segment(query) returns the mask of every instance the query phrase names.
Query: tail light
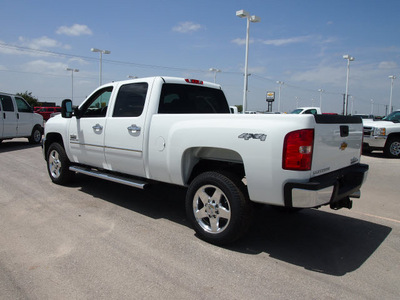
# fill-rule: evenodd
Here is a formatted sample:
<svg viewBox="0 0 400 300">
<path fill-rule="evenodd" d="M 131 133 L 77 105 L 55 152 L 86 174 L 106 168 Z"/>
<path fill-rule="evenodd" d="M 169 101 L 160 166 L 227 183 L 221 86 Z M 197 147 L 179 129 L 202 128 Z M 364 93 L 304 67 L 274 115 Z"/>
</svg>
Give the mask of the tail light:
<svg viewBox="0 0 400 300">
<path fill-rule="evenodd" d="M 306 171 L 311 170 L 314 136 L 314 129 L 304 129 L 290 132 L 286 135 L 284 140 L 283 155 L 282 168 L 286 170 L 291 170 Z"/>
</svg>

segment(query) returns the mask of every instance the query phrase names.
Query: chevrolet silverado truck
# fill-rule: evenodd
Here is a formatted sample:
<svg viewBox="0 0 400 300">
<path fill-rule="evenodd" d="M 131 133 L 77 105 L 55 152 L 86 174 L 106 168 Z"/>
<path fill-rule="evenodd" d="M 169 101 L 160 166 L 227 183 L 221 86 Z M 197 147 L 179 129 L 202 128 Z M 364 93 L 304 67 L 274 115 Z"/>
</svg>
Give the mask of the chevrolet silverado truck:
<svg viewBox="0 0 400 300">
<path fill-rule="evenodd" d="M 231 114 L 228 103 L 220 86 L 199 80 L 168 77 L 152 77 L 110 83 L 99 87 L 78 108 L 72 109 L 72 102 L 67 99 L 62 102 L 62 113 L 46 123 L 43 151 L 49 176 L 55 184 L 66 184 L 77 172 L 143 189 L 158 182 L 187 187 L 186 200 L 186 213 L 198 236 L 208 242 L 221 245 L 232 242 L 245 234 L 252 220 L 252 213 L 256 203 L 267 204 L 290 209 L 313 208 L 328 205 L 334 209 L 352 206 L 351 197 L 360 198 L 360 188 L 367 176 L 368 166 L 360 163 L 362 139 L 362 122 L 360 118 L 344 116 L 259 114 L 255 115 Z"/>
<path fill-rule="evenodd" d="M 363 153 L 369 153 L 375 150 L 383 151 L 384 155 L 389 158 L 400 158 L 400 110 L 398 110 L 393 112 L 381 120 L 363 119 L 364 132 L 363 145 Z"/>
</svg>

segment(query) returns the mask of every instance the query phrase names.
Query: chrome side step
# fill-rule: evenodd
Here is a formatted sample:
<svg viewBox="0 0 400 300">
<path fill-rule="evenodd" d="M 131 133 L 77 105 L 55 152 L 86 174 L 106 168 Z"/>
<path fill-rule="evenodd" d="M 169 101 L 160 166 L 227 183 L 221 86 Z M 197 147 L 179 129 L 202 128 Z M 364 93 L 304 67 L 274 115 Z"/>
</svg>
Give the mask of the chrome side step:
<svg viewBox="0 0 400 300">
<path fill-rule="evenodd" d="M 102 172 L 98 170 L 93 169 L 80 166 L 70 166 L 68 170 L 72 171 L 86 175 L 91 176 L 105 180 L 106 180 L 122 184 L 141 189 L 145 189 L 144 188 L 147 183 L 143 181 L 131 178 L 124 177 L 107 173 Z"/>
</svg>

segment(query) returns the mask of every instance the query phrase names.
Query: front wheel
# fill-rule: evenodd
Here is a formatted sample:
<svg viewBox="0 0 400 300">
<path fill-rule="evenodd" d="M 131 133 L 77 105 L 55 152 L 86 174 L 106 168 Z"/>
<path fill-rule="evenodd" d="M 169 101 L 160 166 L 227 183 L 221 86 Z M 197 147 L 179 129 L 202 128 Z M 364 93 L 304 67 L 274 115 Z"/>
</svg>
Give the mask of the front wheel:
<svg viewBox="0 0 400 300">
<path fill-rule="evenodd" d="M 389 138 L 386 143 L 384 149 L 384 153 L 386 157 L 393 158 L 399 158 L 400 156 L 400 138 L 398 137 L 391 137 L 393 138 Z"/>
<path fill-rule="evenodd" d="M 216 172 L 205 172 L 196 177 L 190 185 L 186 197 L 186 211 L 188 219 L 190 220 L 196 232 L 200 238 L 210 243 L 220 245 L 230 243 L 238 239 L 247 231 L 250 224 L 251 214 L 251 205 L 243 184 L 234 174 L 224 174 Z"/>
<path fill-rule="evenodd" d="M 63 185 L 69 182 L 73 176 L 75 172 L 71 172 L 69 169 L 70 162 L 66 154 L 64 148 L 60 144 L 56 143 L 52 143 L 49 148 L 47 152 L 47 168 L 49 175 L 51 179 L 54 183 Z"/>
<path fill-rule="evenodd" d="M 32 131 L 31 136 L 29 138 L 29 143 L 34 144 L 39 144 L 41 142 L 42 138 L 42 131 L 40 127 L 39 126 L 35 126 Z"/>
</svg>

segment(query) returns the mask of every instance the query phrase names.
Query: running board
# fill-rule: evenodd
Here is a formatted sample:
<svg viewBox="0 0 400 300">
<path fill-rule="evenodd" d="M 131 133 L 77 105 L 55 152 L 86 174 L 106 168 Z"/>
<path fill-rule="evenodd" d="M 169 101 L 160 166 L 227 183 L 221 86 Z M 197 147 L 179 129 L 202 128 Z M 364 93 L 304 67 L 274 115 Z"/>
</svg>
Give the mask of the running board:
<svg viewBox="0 0 400 300">
<path fill-rule="evenodd" d="M 108 173 L 102 172 L 98 170 L 93 169 L 79 166 L 70 166 L 69 169 L 71 171 L 98 178 L 122 184 L 141 189 L 145 189 L 144 188 L 147 183 L 143 181 L 131 178 L 124 177 Z"/>
</svg>

